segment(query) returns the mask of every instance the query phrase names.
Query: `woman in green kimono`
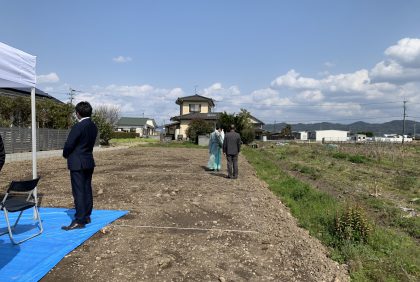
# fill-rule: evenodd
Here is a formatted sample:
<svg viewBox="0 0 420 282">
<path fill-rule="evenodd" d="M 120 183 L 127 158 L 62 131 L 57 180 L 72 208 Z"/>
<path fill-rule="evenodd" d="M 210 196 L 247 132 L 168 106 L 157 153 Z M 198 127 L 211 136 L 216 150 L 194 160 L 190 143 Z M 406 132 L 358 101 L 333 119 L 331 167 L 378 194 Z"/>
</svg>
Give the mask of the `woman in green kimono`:
<svg viewBox="0 0 420 282">
<path fill-rule="evenodd" d="M 220 127 L 217 127 L 215 131 L 210 134 L 209 145 L 209 153 L 210 155 L 207 168 L 213 171 L 219 171 L 221 168 L 221 154 L 222 156 L 221 150 L 223 143 L 223 136 L 222 136 Z"/>
</svg>

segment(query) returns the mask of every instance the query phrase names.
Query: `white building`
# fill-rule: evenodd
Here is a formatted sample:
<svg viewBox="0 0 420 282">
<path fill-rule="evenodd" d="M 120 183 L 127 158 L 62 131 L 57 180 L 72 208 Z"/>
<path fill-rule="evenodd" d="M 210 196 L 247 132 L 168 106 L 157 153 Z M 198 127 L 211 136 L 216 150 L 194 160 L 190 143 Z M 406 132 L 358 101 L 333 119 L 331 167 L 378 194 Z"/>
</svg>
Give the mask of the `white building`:
<svg viewBox="0 0 420 282">
<path fill-rule="evenodd" d="M 294 135 L 295 139 L 305 141 L 309 140 L 308 139 L 308 132 L 306 131 L 301 131 L 297 132 L 293 132 L 293 137 Z"/>
<path fill-rule="evenodd" d="M 384 137 L 374 137 L 374 141 L 379 142 L 398 143 L 407 142 L 411 142 L 414 140 L 406 135 L 404 135 L 404 136 L 396 134 L 384 134 Z"/>
<path fill-rule="evenodd" d="M 116 129 L 117 131 L 132 132 L 138 133 L 140 137 L 145 136 L 156 135 L 155 130 L 156 126 L 157 127 L 156 123 L 153 119 L 147 118 L 125 117 L 121 117 L 117 124 Z"/>
<path fill-rule="evenodd" d="M 349 136 L 348 138 L 349 133 L 348 131 L 336 130 L 316 130 L 318 131 L 310 132 L 309 135 L 309 139 L 315 140 L 317 142 L 345 142 L 349 140 Z"/>
</svg>

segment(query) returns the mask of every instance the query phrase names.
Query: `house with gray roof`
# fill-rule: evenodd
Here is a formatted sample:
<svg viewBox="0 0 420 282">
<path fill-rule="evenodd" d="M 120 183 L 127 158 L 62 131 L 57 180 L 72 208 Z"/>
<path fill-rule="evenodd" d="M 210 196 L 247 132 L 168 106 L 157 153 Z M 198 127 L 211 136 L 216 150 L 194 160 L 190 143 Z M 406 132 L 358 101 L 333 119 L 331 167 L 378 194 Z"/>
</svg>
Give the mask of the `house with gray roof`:
<svg viewBox="0 0 420 282">
<path fill-rule="evenodd" d="M 184 97 L 180 97 L 176 100 L 176 104 L 180 106 L 180 114 L 171 118 L 172 123 L 165 125 L 166 133 L 167 134 L 173 135 L 175 139 L 186 139 L 186 131 L 188 127 L 190 122 L 197 119 L 206 120 L 207 122 L 216 124 L 219 118 L 220 113 L 213 112 L 213 109 L 215 106 L 214 100 L 197 94 L 193 95 Z"/>
<path fill-rule="evenodd" d="M 31 96 L 31 88 L 27 87 L 29 88 L 0 88 L 0 96 L 7 97 L 15 98 L 18 97 L 30 98 Z M 37 100 L 41 99 L 46 100 L 50 100 L 57 103 L 61 104 L 65 104 L 63 102 L 59 100 L 45 92 L 37 88 L 35 88 L 35 97 Z"/>
<path fill-rule="evenodd" d="M 176 100 L 176 104 L 180 107 L 179 115 L 175 116 L 170 119 L 172 123 L 165 125 L 165 134 L 172 135 L 174 139 L 186 139 L 186 131 L 189 125 L 192 120 L 204 120 L 209 123 L 215 126 L 219 119 L 221 112 L 214 112 L 213 110 L 215 106 L 214 100 L 197 94 L 189 96 L 180 97 Z M 250 122 L 253 124 L 256 131 L 256 136 L 262 135 L 262 128 L 263 122 L 253 116 L 250 116 Z"/>
<path fill-rule="evenodd" d="M 157 125 L 154 119 L 149 118 L 127 117 L 121 117 L 117 123 L 116 128 L 117 131 L 128 132 L 134 132 L 138 133 L 140 137 L 156 135 L 156 129 Z"/>
</svg>

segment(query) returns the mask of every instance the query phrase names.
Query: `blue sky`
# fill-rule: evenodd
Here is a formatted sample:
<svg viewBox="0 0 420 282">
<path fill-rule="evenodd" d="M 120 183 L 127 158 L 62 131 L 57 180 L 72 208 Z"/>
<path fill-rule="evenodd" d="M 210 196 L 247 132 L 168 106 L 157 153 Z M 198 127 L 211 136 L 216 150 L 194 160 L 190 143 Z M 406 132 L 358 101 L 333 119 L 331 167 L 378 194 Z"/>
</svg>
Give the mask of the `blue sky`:
<svg viewBox="0 0 420 282">
<path fill-rule="evenodd" d="M 356 121 L 379 122 L 402 118 L 402 101 L 406 98 L 408 119 L 420 120 L 420 1 L 412 0 L 354 0 L 342 1 L 326 0 L 252 1 L 246 0 L 214 1 L 160 1 L 41 1 L 1 0 L 2 20 L 0 27 L 0 41 L 37 56 L 38 87 L 65 102 L 69 87 L 82 91 L 77 93 L 76 101 L 87 100 L 96 105 L 112 105 L 120 107 L 122 116 L 144 116 L 155 118 L 158 123 L 168 122 L 170 117 L 179 113 L 175 98 L 194 94 L 196 87 L 198 94 L 216 99 L 216 111 L 239 112 L 240 108 L 245 108 L 264 122 L 308 123 L 322 121 L 349 123 Z"/>
</svg>

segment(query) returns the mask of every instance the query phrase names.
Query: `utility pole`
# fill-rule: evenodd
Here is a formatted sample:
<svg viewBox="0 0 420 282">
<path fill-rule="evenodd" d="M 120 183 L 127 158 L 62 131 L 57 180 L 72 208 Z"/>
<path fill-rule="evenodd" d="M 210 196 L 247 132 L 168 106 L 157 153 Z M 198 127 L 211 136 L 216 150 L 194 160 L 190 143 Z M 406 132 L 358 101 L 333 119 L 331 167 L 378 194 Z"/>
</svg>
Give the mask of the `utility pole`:
<svg viewBox="0 0 420 282">
<path fill-rule="evenodd" d="M 68 97 L 69 95 L 69 100 L 70 104 L 73 104 L 73 102 L 75 94 L 75 92 L 74 94 L 75 90 L 71 88 L 69 88 L 69 92 Z"/>
<path fill-rule="evenodd" d="M 72 105 L 76 94 L 76 92 L 83 92 L 81 91 L 80 91 L 73 89 L 70 87 L 69 88 L 69 101 Z"/>
<path fill-rule="evenodd" d="M 405 127 L 406 113 L 406 102 L 408 101 L 404 100 L 403 103 L 403 127 L 402 136 L 403 134 L 402 139 L 402 144 L 404 144 Z"/>
</svg>

